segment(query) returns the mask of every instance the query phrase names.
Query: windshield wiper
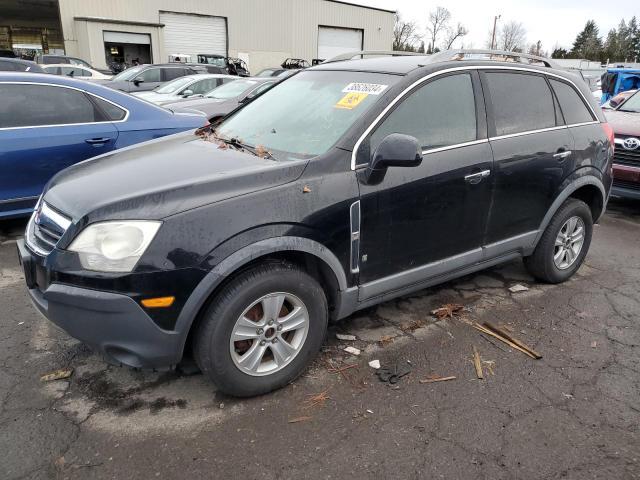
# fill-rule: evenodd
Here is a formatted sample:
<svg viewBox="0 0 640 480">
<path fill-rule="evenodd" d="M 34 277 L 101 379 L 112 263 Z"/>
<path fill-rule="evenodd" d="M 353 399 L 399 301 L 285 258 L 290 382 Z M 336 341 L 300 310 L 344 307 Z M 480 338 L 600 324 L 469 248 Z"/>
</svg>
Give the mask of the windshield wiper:
<svg viewBox="0 0 640 480">
<path fill-rule="evenodd" d="M 228 139 L 220 137 L 214 134 L 217 140 L 222 141 L 222 142 L 239 150 L 247 151 L 261 158 L 271 159 L 269 160 L 277 160 L 273 155 L 264 148 L 260 149 L 257 148 L 242 142 L 235 137 Z"/>
</svg>

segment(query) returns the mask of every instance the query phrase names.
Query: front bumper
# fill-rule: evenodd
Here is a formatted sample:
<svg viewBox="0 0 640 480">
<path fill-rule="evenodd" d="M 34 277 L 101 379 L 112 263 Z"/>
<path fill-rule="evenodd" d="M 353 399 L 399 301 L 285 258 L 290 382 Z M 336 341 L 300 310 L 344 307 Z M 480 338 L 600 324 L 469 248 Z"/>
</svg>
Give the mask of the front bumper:
<svg viewBox="0 0 640 480">
<path fill-rule="evenodd" d="M 37 258 L 26 248 L 23 240 L 18 240 L 17 245 L 20 262 L 23 267 L 29 293 L 34 304 L 43 315 L 70 335 L 102 353 L 109 362 L 139 368 L 159 368 L 172 367 L 179 362 L 182 352 L 182 342 L 178 333 L 161 329 L 133 299 L 123 294 L 106 292 L 57 283 L 51 283 L 42 291 L 38 285 Z"/>
<path fill-rule="evenodd" d="M 613 184 L 611 192 L 611 195 L 620 197 L 636 199 L 640 199 L 640 167 L 616 164 L 614 162 L 613 169 Z"/>
</svg>

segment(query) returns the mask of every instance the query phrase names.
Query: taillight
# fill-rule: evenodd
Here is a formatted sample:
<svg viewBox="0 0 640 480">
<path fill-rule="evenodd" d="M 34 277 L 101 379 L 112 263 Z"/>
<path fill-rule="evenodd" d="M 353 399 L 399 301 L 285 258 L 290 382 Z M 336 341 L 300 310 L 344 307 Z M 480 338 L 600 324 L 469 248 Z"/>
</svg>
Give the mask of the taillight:
<svg viewBox="0 0 640 480">
<path fill-rule="evenodd" d="M 609 140 L 612 149 L 615 149 L 615 137 L 613 129 L 607 122 L 602 122 L 601 125 L 606 135 Z"/>
</svg>

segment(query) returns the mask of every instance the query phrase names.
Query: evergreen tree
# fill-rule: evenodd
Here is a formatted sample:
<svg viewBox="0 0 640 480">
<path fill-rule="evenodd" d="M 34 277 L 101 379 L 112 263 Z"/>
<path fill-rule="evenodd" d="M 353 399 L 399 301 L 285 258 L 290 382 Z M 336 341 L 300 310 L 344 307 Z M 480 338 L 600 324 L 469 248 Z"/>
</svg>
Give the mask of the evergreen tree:
<svg viewBox="0 0 640 480">
<path fill-rule="evenodd" d="M 635 15 L 629 22 L 628 31 L 628 40 L 627 59 L 632 62 L 636 62 L 640 57 L 640 29 L 637 22 Z"/>
<path fill-rule="evenodd" d="M 574 42 L 571 52 L 571 56 L 575 58 L 582 58 L 590 60 L 596 60 L 600 59 L 602 52 L 602 42 L 599 36 L 599 31 L 597 26 L 593 20 L 588 20 L 582 32 L 579 33 Z"/>
<path fill-rule="evenodd" d="M 615 61 L 623 61 L 627 58 L 629 47 L 630 42 L 629 35 L 629 30 L 624 19 L 622 19 L 619 25 L 617 32 L 617 52 L 615 56 Z"/>
<path fill-rule="evenodd" d="M 558 47 L 556 47 L 553 51 L 551 55 L 551 58 L 558 59 L 568 58 L 569 54 L 569 53 L 566 49 Z"/>
<path fill-rule="evenodd" d="M 619 52 L 618 37 L 618 33 L 615 29 L 611 29 L 608 34 L 606 40 L 604 44 L 604 61 L 608 60 L 610 62 L 618 61 Z"/>
</svg>

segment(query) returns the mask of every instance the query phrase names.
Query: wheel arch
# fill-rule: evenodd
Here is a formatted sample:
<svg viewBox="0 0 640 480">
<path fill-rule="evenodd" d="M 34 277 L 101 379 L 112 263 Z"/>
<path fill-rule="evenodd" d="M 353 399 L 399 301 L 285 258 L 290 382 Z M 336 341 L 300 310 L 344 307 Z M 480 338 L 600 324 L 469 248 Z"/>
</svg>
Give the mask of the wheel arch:
<svg viewBox="0 0 640 480">
<path fill-rule="evenodd" d="M 559 194 L 556 198 L 547 212 L 540 225 L 533 247 L 537 245 L 546 228 L 557 211 L 568 198 L 576 198 L 585 202 L 591 210 L 593 220 L 595 224 L 604 212 L 607 201 L 607 196 L 605 188 L 601 180 L 597 177 L 593 175 L 588 175 L 579 177 L 569 182 Z"/>
<path fill-rule="evenodd" d="M 334 306 L 335 316 L 340 309 L 341 294 L 348 289 L 346 274 L 340 262 L 333 252 L 318 242 L 302 237 L 282 236 L 262 240 L 244 247 L 225 258 L 208 273 L 193 291 L 182 310 L 176 323 L 176 332 L 181 338 L 179 356 L 178 360 L 182 357 L 189 338 L 201 314 L 215 294 L 231 278 L 239 272 L 264 261 L 287 261 L 305 267 L 321 284 L 325 290 L 329 304 Z"/>
</svg>

